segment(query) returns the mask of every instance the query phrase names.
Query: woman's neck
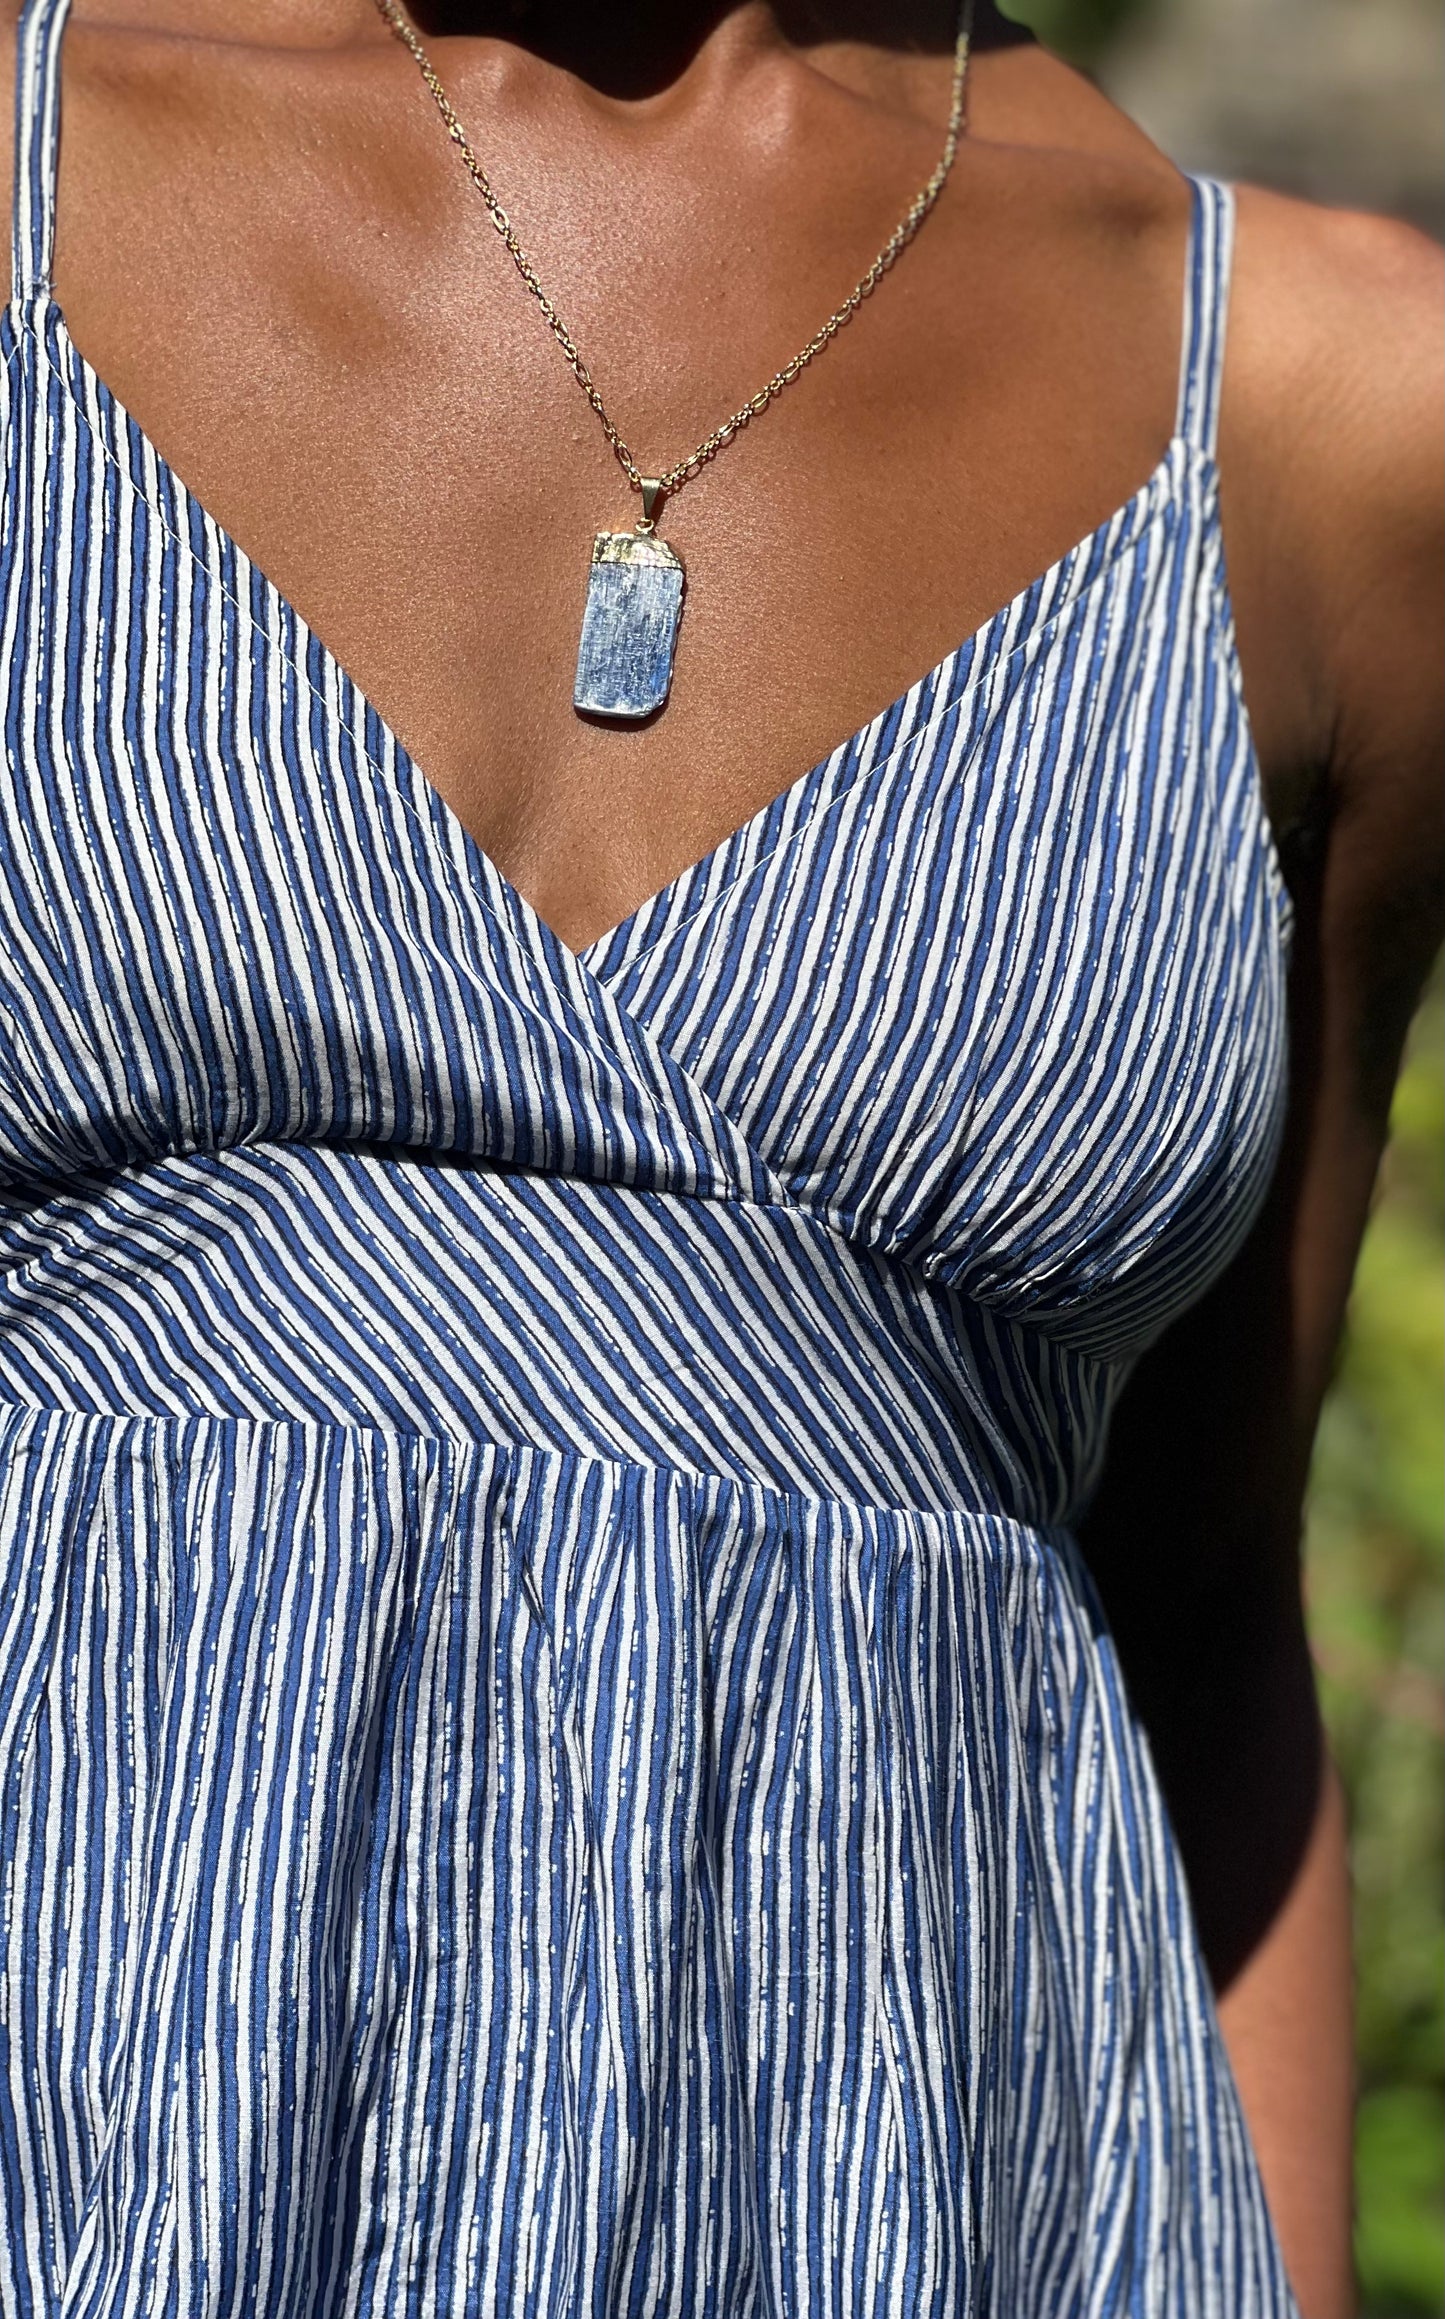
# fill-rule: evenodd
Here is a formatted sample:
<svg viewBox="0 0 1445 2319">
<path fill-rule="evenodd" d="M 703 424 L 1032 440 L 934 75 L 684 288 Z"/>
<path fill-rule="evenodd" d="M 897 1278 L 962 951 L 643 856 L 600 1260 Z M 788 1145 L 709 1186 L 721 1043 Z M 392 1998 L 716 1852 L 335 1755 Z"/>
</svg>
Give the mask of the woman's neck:
<svg viewBox="0 0 1445 2319">
<path fill-rule="evenodd" d="M 808 48 L 842 44 L 923 55 L 947 53 L 955 43 L 959 0 L 770 0 L 614 0 L 603 9 L 593 0 L 414 0 L 410 13 L 423 33 L 484 35 L 504 39 L 561 68 L 604 94 L 623 100 L 651 97 L 674 85 L 695 62 L 706 43 L 729 35 L 740 44 Z M 999 16 L 991 0 L 976 0 L 975 45 L 988 48 L 1031 38 L 1024 29 Z"/>
</svg>

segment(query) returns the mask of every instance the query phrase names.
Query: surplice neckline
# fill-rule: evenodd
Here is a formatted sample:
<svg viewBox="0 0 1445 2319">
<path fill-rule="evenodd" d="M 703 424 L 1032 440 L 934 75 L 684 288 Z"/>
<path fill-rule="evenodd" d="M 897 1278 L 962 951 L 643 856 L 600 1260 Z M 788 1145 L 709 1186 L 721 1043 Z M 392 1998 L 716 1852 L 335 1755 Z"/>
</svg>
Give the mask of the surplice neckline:
<svg viewBox="0 0 1445 2319">
<path fill-rule="evenodd" d="M 1181 461 L 1195 458 L 1212 468 L 1211 456 L 1178 431 L 1172 433 L 1152 470 L 1128 497 L 875 714 L 601 934 L 574 950 L 499 867 L 334 651 L 188 485 L 75 342 L 59 300 L 48 292 L 32 300 L 11 300 L 11 316 L 30 333 L 105 456 L 114 456 L 92 426 L 87 401 L 50 346 L 51 335 L 94 401 L 143 452 L 147 465 L 177 504 L 291 624 L 302 650 L 292 660 L 302 682 L 310 683 L 300 663 L 313 649 L 334 686 L 382 736 L 401 777 L 414 791 L 414 800 L 400 798 L 372 750 L 360 749 L 374 780 L 396 801 L 424 809 L 443 848 L 465 860 L 474 885 L 548 963 L 605 983 L 653 945 L 652 928 L 668 931 L 688 918 L 687 898 L 712 885 L 709 902 L 720 899 L 735 881 L 723 867 L 728 856 L 750 854 L 759 844 L 768 859 L 773 831 L 788 820 L 795 835 L 808 827 L 828 795 L 828 775 L 855 759 L 874 777 L 906 750 L 932 718 L 957 705 L 959 691 L 951 680 L 965 666 L 981 678 L 993 664 L 986 649 L 993 634 L 1023 622 L 1010 651 L 1018 650 L 1074 598 L 1066 583 L 1080 567 L 1093 585 L 1113 567 L 1171 485 Z M 158 497 L 116 460 L 117 471 L 193 561 L 199 561 L 189 539 L 176 531 Z M 882 758 L 875 758 L 869 745 L 897 718 L 900 727 Z M 1030 599 L 1050 606 L 1046 622 L 1029 621 Z M 258 626 L 253 610 L 233 597 L 242 616 Z M 268 627 L 267 640 L 278 652 L 286 649 Z"/>
</svg>

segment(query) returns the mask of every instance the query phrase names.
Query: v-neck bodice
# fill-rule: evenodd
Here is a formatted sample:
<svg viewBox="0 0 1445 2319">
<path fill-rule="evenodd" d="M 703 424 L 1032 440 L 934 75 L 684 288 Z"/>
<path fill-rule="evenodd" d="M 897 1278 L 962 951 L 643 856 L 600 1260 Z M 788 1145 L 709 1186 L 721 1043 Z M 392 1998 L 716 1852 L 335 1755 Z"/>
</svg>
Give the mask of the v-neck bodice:
<svg viewBox="0 0 1445 2319">
<path fill-rule="evenodd" d="M 191 494 L 73 346 L 49 287 L 64 0 L 26 0 L 19 36 L 15 295 L 0 321 L 6 469 L 0 553 L 0 1096 L 0 1766 L 13 2064 L 0 2114 L 0 2235 L 22 2254 L 7 2312 L 405 2313 L 972 2314 L 1284 2319 L 1292 2308 L 1223 2054 L 1164 1810 L 1073 1537 L 1130 1363 L 1238 1250 L 1269 1184 L 1283 1111 L 1288 914 L 1242 703 L 1219 534 L 1214 445 L 1233 208 L 1226 188 L 1195 183 L 1177 431 L 1126 505 L 864 728 L 608 934 L 573 956 L 487 859 L 340 665 Z"/>
</svg>

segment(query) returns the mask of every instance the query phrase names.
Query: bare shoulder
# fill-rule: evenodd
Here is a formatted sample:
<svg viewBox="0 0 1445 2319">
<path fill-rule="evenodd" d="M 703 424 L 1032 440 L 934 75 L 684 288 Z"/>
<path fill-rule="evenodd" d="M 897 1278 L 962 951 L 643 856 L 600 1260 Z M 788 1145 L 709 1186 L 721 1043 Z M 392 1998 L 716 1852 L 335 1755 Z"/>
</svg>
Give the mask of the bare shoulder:
<svg viewBox="0 0 1445 2319">
<path fill-rule="evenodd" d="M 1424 234 L 1386 218 L 1342 211 L 1246 186 L 1239 188 L 1219 460 L 1236 603 L 1255 642 L 1255 696 L 1278 743 L 1274 756 L 1295 761 L 1301 790 L 1326 769 L 1335 784 L 1407 797 L 1416 823 L 1434 827 L 1444 705 L 1438 647 L 1445 579 L 1445 256 Z M 1053 58 L 1033 50 L 989 60 L 995 67 L 983 91 L 986 132 L 1015 148 L 1035 148 L 1057 178 L 1071 222 L 1063 238 L 1072 248 L 1091 221 L 1113 244 L 1176 250 L 1187 205 L 1175 166 L 1098 90 Z M 1289 762 L 1274 766 L 1286 791 L 1295 780 Z"/>
<path fill-rule="evenodd" d="M 1338 211 L 1246 187 L 1240 194 L 1221 462 L 1248 478 L 1275 531 L 1279 553 L 1307 585 L 1318 681 L 1327 707 L 1336 763 L 1369 754 L 1366 727 L 1375 726 L 1397 755 L 1406 724 L 1438 751 L 1441 708 L 1437 646 L 1445 546 L 1445 255 L 1420 232 L 1385 218 Z"/>
<path fill-rule="evenodd" d="M 1297 604 L 1320 740 L 1321 930 L 1335 971 L 1350 980 L 1363 1033 L 1364 1091 L 1383 1104 L 1396 1043 L 1445 918 L 1445 675 L 1439 641 L 1445 618 L 1445 257 L 1423 234 L 1384 218 L 1340 212 L 1246 188 L 1241 194 L 1221 475 L 1253 495 L 1252 533 L 1266 533 L 1273 582 Z"/>
<path fill-rule="evenodd" d="M 1352 510 L 1419 524 L 1438 518 L 1445 372 L 1445 255 L 1424 234 L 1391 219 L 1336 210 L 1251 188 L 1241 191 L 1229 355 L 1239 399 L 1259 424 L 1296 439 L 1302 466 L 1327 455 L 1334 475 L 1330 497 L 1362 495 L 1364 507 Z"/>
</svg>

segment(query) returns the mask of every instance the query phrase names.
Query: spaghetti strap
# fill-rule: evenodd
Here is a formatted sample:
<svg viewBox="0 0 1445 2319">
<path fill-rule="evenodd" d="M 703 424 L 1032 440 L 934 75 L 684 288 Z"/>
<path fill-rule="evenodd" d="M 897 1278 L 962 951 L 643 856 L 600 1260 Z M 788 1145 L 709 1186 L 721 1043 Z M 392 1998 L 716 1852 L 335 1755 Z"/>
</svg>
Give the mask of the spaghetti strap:
<svg viewBox="0 0 1445 2319">
<path fill-rule="evenodd" d="M 16 301 L 50 297 L 59 143 L 60 52 L 70 0 L 26 0 L 19 19 L 16 73 L 12 286 Z"/>
<path fill-rule="evenodd" d="M 1176 435 L 1212 457 L 1216 446 L 1234 236 L 1235 205 L 1233 187 L 1206 176 L 1191 176 L 1192 211 L 1185 278 Z"/>
</svg>

